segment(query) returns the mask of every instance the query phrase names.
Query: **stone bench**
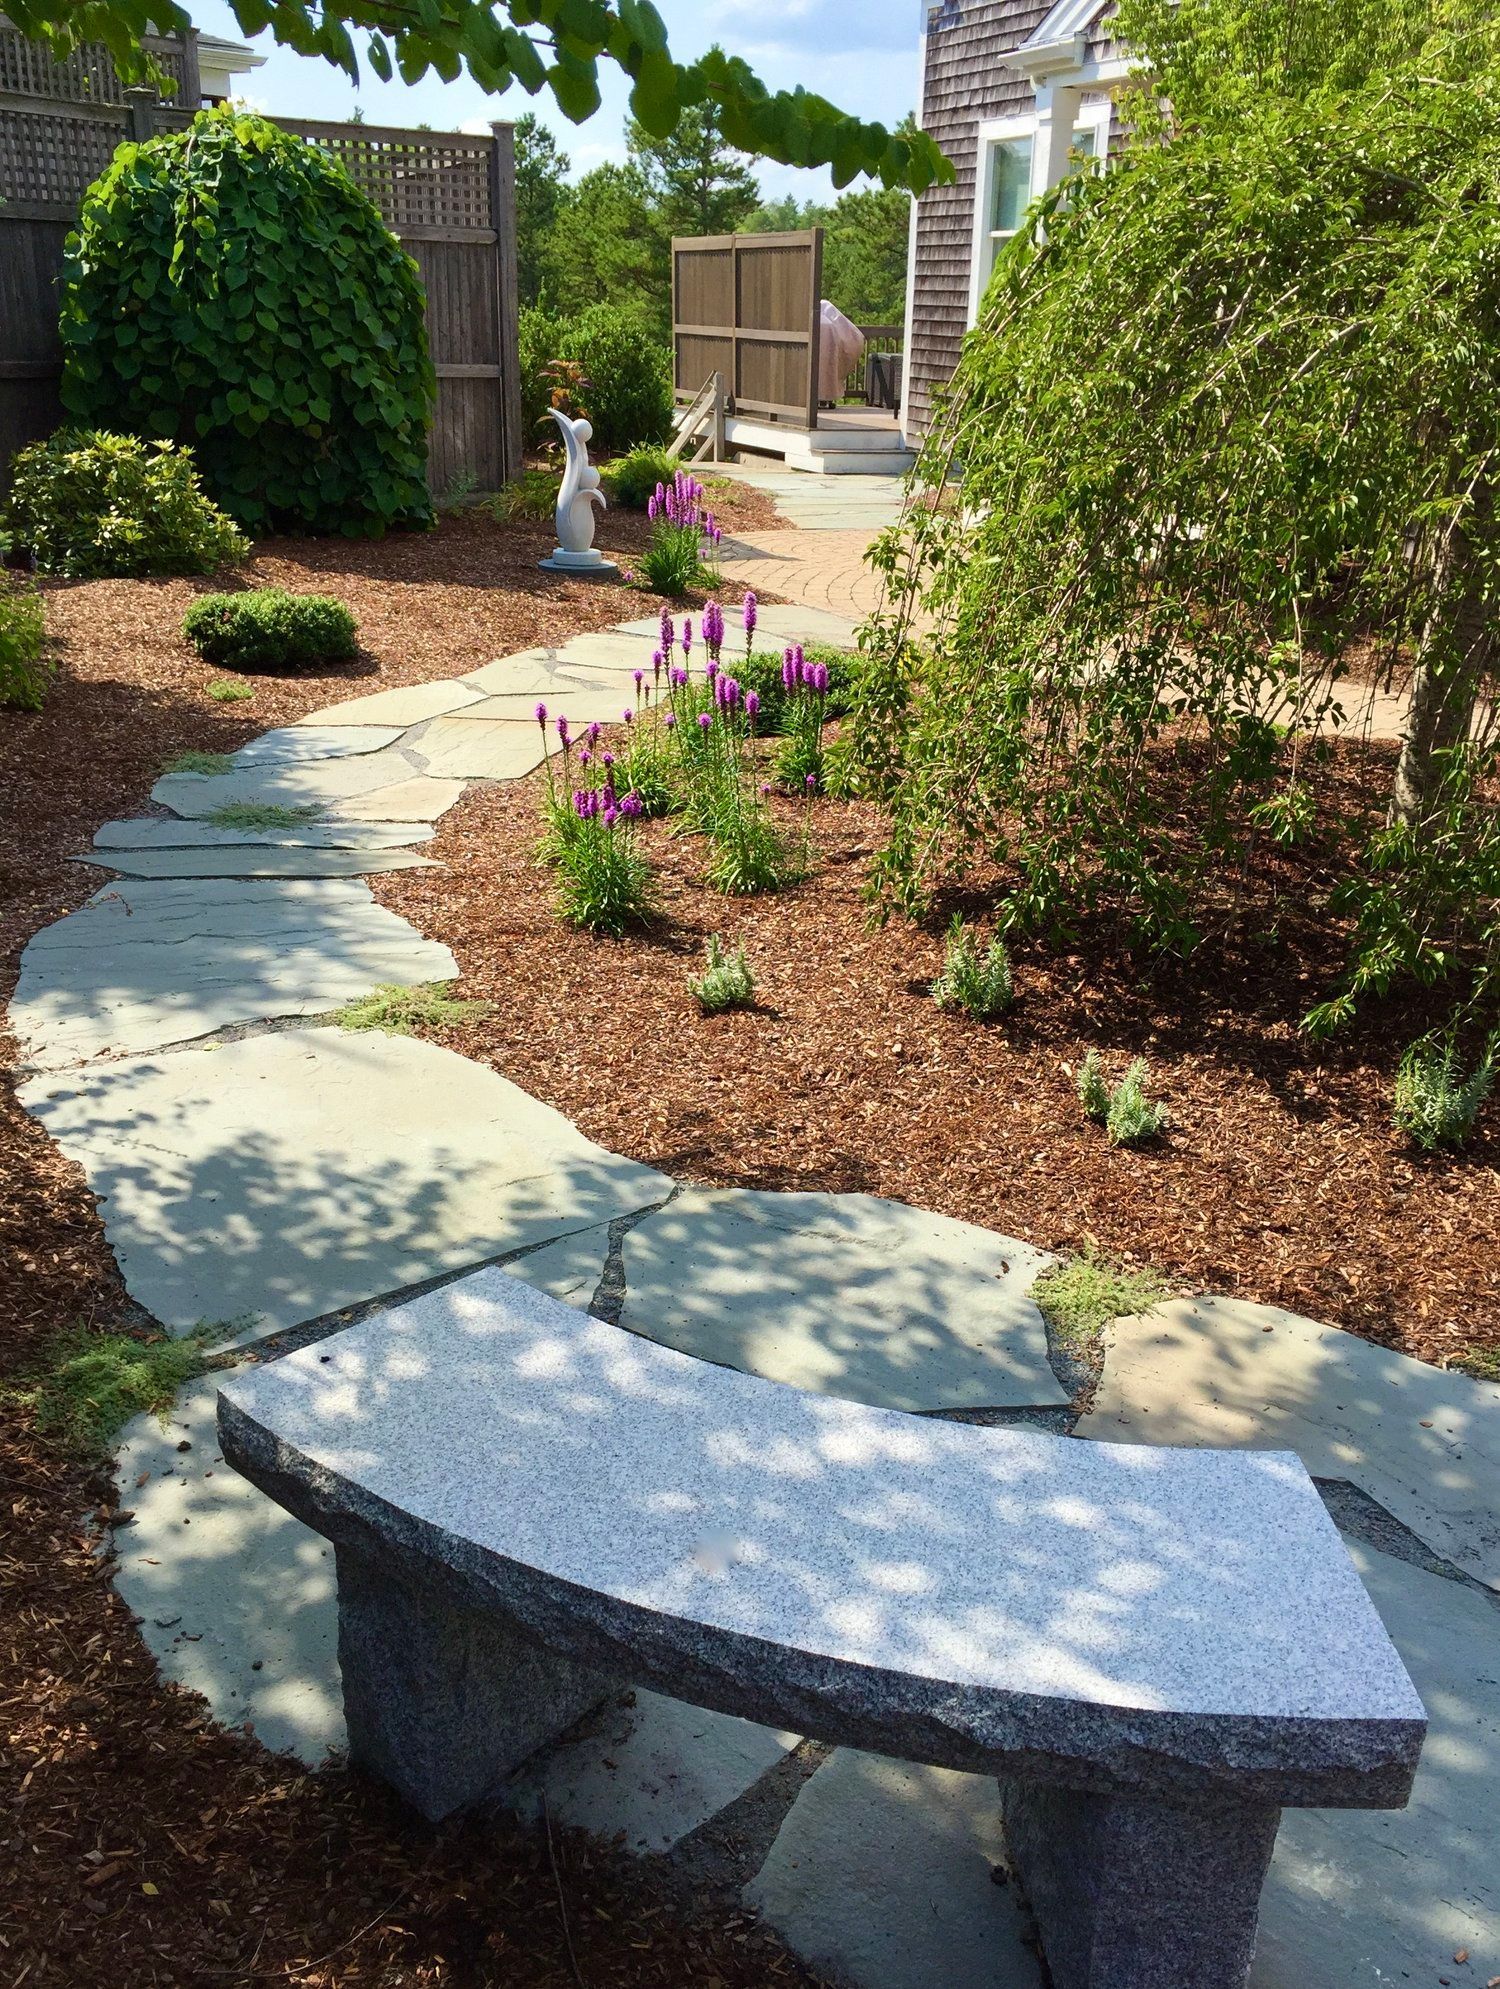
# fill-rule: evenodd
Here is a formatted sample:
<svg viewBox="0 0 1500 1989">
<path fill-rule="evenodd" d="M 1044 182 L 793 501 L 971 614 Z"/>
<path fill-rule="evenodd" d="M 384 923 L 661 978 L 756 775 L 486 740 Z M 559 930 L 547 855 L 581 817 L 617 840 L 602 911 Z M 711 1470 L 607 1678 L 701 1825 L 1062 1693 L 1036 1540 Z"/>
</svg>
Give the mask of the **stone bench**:
<svg viewBox="0 0 1500 1989">
<path fill-rule="evenodd" d="M 588 1317 L 497 1271 L 483 1271 L 224 1382 L 218 1404 L 224 1457 L 337 1548 L 341 1662 L 351 1756 L 434 1820 L 491 1795 L 506 1774 L 610 1692 L 631 1684 L 838 1744 L 998 1777 L 1011 1856 L 1036 1915 L 1056 1989 L 1223 1989 L 1247 1976 L 1261 1888 L 1283 1805 L 1402 1807 L 1426 1730 L 1424 1710 L 1309 1479 L 1295 1455 L 1116 1446 L 957 1424 L 810 1394 L 697 1361 Z"/>
</svg>

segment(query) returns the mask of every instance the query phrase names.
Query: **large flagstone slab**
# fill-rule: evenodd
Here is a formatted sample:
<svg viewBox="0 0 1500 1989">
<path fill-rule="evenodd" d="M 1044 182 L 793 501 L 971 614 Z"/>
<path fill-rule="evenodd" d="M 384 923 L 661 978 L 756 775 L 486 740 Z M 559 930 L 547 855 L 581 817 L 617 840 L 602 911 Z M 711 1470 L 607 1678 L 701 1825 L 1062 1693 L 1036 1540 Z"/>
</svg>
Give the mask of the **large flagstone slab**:
<svg viewBox="0 0 1500 1989">
<path fill-rule="evenodd" d="M 320 756 L 305 763 L 271 762 L 222 775 L 167 774 L 152 789 L 152 800 L 182 816 L 202 819 L 227 806 L 321 807 L 340 814 L 362 812 L 379 820 L 433 819 L 454 803 L 462 789 L 453 782 L 430 778 L 404 751 L 390 748 L 341 758 Z"/>
<path fill-rule="evenodd" d="M 483 1066 L 418 1039 L 324 1029 L 281 1031 L 30 1082 L 22 1101 L 86 1172 L 130 1294 L 173 1331 L 186 1331 L 200 1321 L 236 1322 L 233 1338 L 272 1332 L 648 1205 L 671 1191 L 666 1177 L 594 1146 L 563 1117 Z"/>
<path fill-rule="evenodd" d="M 321 846 L 261 844 L 214 847 L 170 847 L 131 851 L 97 851 L 72 857 L 71 861 L 106 868 L 126 877 L 145 879 L 200 878 L 340 878 L 420 867 L 439 867 L 434 860 L 403 849 L 356 849 Z"/>
<path fill-rule="evenodd" d="M 175 817 L 144 817 L 103 824 L 93 837 L 95 850 L 136 851 L 199 848 L 289 847 L 319 849 L 384 850 L 430 841 L 435 833 L 431 825 L 422 823 L 307 820 L 271 829 L 239 829 Z"/>
<path fill-rule="evenodd" d="M 1500 1386 L 1431 1367 L 1328 1326 L 1273 1308 L 1222 1297 L 1166 1303 L 1146 1317 L 1116 1321 L 1110 1331 L 1100 1387 L 1078 1433 L 1107 1441 L 1296 1450 L 1313 1476 L 1350 1480 L 1398 1518 L 1438 1554 L 1490 1585 L 1500 1587 Z"/>
<path fill-rule="evenodd" d="M 618 681 L 614 673 L 566 665 L 560 661 L 561 649 L 549 646 L 538 646 L 498 658 L 469 672 L 461 682 L 480 694 L 516 693 L 549 699 L 562 688 L 607 686 Z M 649 665 L 649 648 L 644 659 L 636 659 Z"/>
<path fill-rule="evenodd" d="M 361 756 L 390 747 L 401 737 L 401 725 L 330 726 L 305 720 L 298 724 L 268 731 L 233 754 L 236 768 L 306 764 L 321 760 Z"/>
<path fill-rule="evenodd" d="M 423 720 L 451 712 L 473 702 L 480 695 L 459 680 L 440 680 L 432 682 L 393 687 L 322 708 L 295 722 L 300 727 L 328 728 L 385 725 L 404 729 Z"/>
<path fill-rule="evenodd" d="M 1346 1544 L 1427 1709 L 1429 1728 L 1410 1803 L 1401 1811 L 1285 1810 L 1264 1894 L 1250 1989 L 1367 1989 L 1367 1985 L 1442 1982 L 1482 1984 L 1500 1971 L 1500 1861 L 1496 1857 L 1496 1791 L 1500 1786 L 1500 1611 L 1476 1590 L 1347 1540 Z M 1469 1964 L 1455 1964 L 1454 1955 L 1467 1949 Z"/>
<path fill-rule="evenodd" d="M 632 1229 L 623 1241 L 626 1296 L 621 1325 L 700 1358 L 847 1399 L 910 1410 L 1062 1404 L 1067 1400 L 1048 1363 L 1044 1322 L 1027 1292 L 1047 1258 L 1026 1246 L 984 1229 L 866 1195 L 691 1190 Z"/>
<path fill-rule="evenodd" d="M 1023 1921 L 1014 1888 L 997 1885 L 991 1873 L 1005 1855 L 995 1781 L 841 1748 L 807 1781 L 780 1830 L 765 1863 L 744 1895 L 808 1964 L 857 1989 L 1040 1989 L 1042 1979 L 1035 1955 L 1023 1943 Z"/>
<path fill-rule="evenodd" d="M 419 758 L 430 775 L 442 778 L 501 780 L 519 778 L 541 764 L 549 749 L 549 738 L 533 718 L 476 719 L 462 713 L 433 720 L 411 739 L 408 749 Z"/>
<path fill-rule="evenodd" d="M 203 879 L 119 880 L 96 893 L 84 906 L 35 935 L 25 949 L 10 1014 L 25 1060 L 48 1070 L 106 1053 L 131 1053 L 184 1042 L 233 1024 L 322 1013 L 381 986 L 456 979 L 459 971 L 447 947 L 421 937 L 403 918 L 376 903 L 366 883 L 352 879 Z"/>
<path fill-rule="evenodd" d="M 527 691 L 495 693 L 454 715 L 454 722 L 497 720 L 528 721 L 536 728 L 535 709 L 540 700 L 548 711 L 549 736 L 554 736 L 557 716 L 567 717 L 575 733 L 588 722 L 619 723 L 626 708 L 635 711 L 635 687 L 632 680 L 615 677 L 595 685 L 557 685 L 543 695 Z M 652 673 L 647 669 L 646 681 L 649 685 Z"/>
</svg>

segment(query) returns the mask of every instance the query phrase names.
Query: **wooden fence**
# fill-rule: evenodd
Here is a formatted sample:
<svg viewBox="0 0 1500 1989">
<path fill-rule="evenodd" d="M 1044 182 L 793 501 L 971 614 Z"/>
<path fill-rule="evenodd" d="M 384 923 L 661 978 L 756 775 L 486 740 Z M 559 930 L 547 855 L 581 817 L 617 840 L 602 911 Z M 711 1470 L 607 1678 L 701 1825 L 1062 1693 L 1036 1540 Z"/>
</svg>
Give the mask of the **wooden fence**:
<svg viewBox="0 0 1500 1989">
<path fill-rule="evenodd" d="M 420 271 L 426 294 L 426 324 L 439 390 L 429 445 L 428 482 L 437 493 L 465 479 L 490 490 L 518 474 L 521 458 L 514 170 L 511 125 L 494 124 L 488 137 L 282 119 L 282 128 L 334 154 L 371 199 Z M 49 432 L 61 419 L 57 282 L 66 238 L 86 189 L 108 163 L 122 138 L 185 125 L 189 112 L 154 103 L 149 93 L 110 89 L 111 69 L 92 75 L 88 50 L 64 64 L 49 64 L 13 31 L 0 29 L 0 480 L 16 447 Z M 197 78 L 183 69 L 183 102 L 191 101 Z M 90 102 L 66 100 L 67 88 L 89 94 Z M 191 52 L 176 45 L 179 64 Z"/>
<path fill-rule="evenodd" d="M 817 228 L 795 233 L 734 235 L 673 239 L 672 250 L 673 346 L 674 384 L 679 398 L 692 399 L 714 371 L 722 375 L 731 412 L 817 426 L 817 365 L 823 230 Z"/>
</svg>

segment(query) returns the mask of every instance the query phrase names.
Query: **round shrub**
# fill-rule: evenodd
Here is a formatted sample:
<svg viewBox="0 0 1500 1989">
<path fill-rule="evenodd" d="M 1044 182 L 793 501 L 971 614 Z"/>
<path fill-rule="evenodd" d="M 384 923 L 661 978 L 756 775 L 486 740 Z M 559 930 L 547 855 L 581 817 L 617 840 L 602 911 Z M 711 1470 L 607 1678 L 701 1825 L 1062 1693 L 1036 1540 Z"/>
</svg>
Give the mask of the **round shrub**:
<svg viewBox="0 0 1500 1989">
<path fill-rule="evenodd" d="M 357 654 L 357 623 L 344 603 L 324 595 L 295 595 L 277 588 L 204 596 L 190 608 L 183 622 L 184 633 L 207 663 L 241 671 L 295 671 L 348 661 Z"/>
<path fill-rule="evenodd" d="M 30 551 L 39 572 L 78 578 L 129 577 L 206 572 L 246 556 L 249 545 L 234 523 L 205 495 L 190 450 L 162 441 L 147 443 L 134 436 L 60 429 L 45 441 L 28 446 L 14 456 L 7 524 L 17 543 Z"/>
<path fill-rule="evenodd" d="M 645 511 L 659 485 L 670 484 L 682 464 L 661 445 L 641 445 L 604 466 L 600 477 L 610 501 L 624 508 Z"/>
<path fill-rule="evenodd" d="M 583 397 L 594 429 L 594 446 L 602 452 L 621 452 L 642 444 L 660 444 L 670 436 L 673 401 L 669 347 L 653 335 L 637 311 L 599 303 L 562 325 L 557 356 L 580 365 L 589 385 Z"/>
<path fill-rule="evenodd" d="M 434 394 L 418 272 L 341 166 L 318 148 L 242 111 L 220 108 L 200 113 L 187 130 L 119 148 L 111 165 L 89 190 L 65 262 L 61 329 L 65 352 L 64 401 L 81 419 L 193 444 L 209 493 L 242 524 L 258 532 L 297 528 L 368 535 L 395 524 L 431 522 L 425 479 L 426 439 Z"/>
</svg>

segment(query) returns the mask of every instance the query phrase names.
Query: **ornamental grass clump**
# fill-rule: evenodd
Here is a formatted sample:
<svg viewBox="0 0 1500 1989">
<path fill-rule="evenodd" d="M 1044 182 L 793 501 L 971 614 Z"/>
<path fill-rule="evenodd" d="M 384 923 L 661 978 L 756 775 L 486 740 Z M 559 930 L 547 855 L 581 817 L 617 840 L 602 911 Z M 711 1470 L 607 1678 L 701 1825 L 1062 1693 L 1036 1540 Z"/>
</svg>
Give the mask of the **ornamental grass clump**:
<svg viewBox="0 0 1500 1989">
<path fill-rule="evenodd" d="M 699 584 L 713 584 L 717 577 L 713 566 L 723 534 L 712 514 L 704 506 L 704 486 L 680 468 L 670 482 L 659 483 L 646 508 L 653 527 L 651 544 L 638 561 L 637 572 L 642 584 L 650 591 L 677 598 Z"/>
<path fill-rule="evenodd" d="M 708 939 L 706 968 L 701 976 L 689 979 L 689 987 L 703 1014 L 715 1014 L 751 1005 L 755 995 L 755 981 L 742 944 L 728 952 L 718 934 L 714 934 Z"/>
<path fill-rule="evenodd" d="M 1492 1092 L 1495 1077 L 1497 1042 L 1492 1036 L 1474 1071 L 1465 1078 L 1455 1044 L 1427 1038 L 1410 1045 L 1401 1059 L 1394 1086 L 1392 1116 L 1395 1127 L 1423 1150 L 1463 1144 L 1473 1130 L 1480 1108 Z"/>
<path fill-rule="evenodd" d="M 559 907 L 567 923 L 614 938 L 648 921 L 654 908 L 650 867 L 639 844 L 638 829 L 645 811 L 638 795 L 617 785 L 617 755 L 599 747 L 603 727 L 591 724 L 580 740 L 575 740 L 564 715 L 555 720 L 563 761 L 561 780 L 555 775 L 550 758 L 546 761 L 547 823 L 541 850 L 559 874 Z M 536 719 L 545 736 L 548 716 L 544 703 L 536 706 Z"/>
<path fill-rule="evenodd" d="M 932 995 L 938 1006 L 946 1010 L 961 1010 L 977 1021 L 990 1021 L 1010 1007 L 1014 999 L 1013 972 L 1007 948 L 999 936 L 994 937 L 982 955 L 975 936 L 959 915 L 955 915 L 946 937 L 943 971 L 933 984 Z"/>
</svg>

